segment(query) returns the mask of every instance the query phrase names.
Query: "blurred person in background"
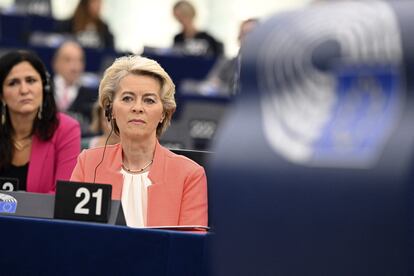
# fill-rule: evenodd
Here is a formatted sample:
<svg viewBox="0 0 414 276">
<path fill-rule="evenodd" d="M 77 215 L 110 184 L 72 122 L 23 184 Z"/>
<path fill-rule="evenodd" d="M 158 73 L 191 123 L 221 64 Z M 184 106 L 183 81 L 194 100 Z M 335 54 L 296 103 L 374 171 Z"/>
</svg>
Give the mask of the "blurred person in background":
<svg viewBox="0 0 414 276">
<path fill-rule="evenodd" d="M 240 48 L 237 55 L 233 60 L 234 68 L 235 66 L 234 72 L 234 76 L 232 84 L 233 86 L 231 90 L 232 94 L 237 94 L 240 90 L 240 75 L 241 57 L 242 59 L 241 53 L 241 49 L 245 40 L 247 35 L 259 24 L 259 20 L 255 18 L 251 18 L 242 22 L 240 26 L 239 34 L 238 39 L 240 47 Z"/>
<path fill-rule="evenodd" d="M 173 47 L 179 52 L 184 54 L 193 55 L 222 56 L 224 51 L 223 44 L 208 33 L 204 31 L 199 31 L 195 26 L 194 20 L 196 16 L 196 11 L 193 5 L 189 2 L 184 0 L 185 1 L 178 1 L 173 8 L 173 14 L 176 20 L 178 21 L 182 28 L 181 32 L 174 37 Z"/>
<path fill-rule="evenodd" d="M 105 72 L 99 87 L 99 97 L 100 105 L 105 109 L 105 115 L 112 125 L 114 131 L 120 138 L 119 144 L 85 150 L 79 155 L 78 161 L 71 178 L 72 181 L 100 183 L 107 183 L 112 185 L 112 198 L 121 200 L 127 225 L 133 227 L 194 225 L 207 226 L 208 219 L 207 204 L 207 181 L 204 168 L 195 162 L 182 155 L 177 155 L 159 144 L 159 138 L 169 126 L 176 107 L 174 96 L 175 92 L 175 86 L 170 77 L 156 61 L 136 55 L 118 58 Z"/>
<path fill-rule="evenodd" d="M 20 50 L 8 52 L 0 58 L 0 97 L 1 101 L 0 108 L 0 176 L 19 179 L 19 190 L 41 193 L 55 192 L 56 180 L 69 180 L 72 171 L 75 166 L 77 157 L 80 151 L 80 130 L 79 123 L 67 115 L 57 112 L 54 96 L 54 92 L 45 66 L 35 53 Z"/>
<path fill-rule="evenodd" d="M 183 82 L 183 91 L 196 92 L 203 95 L 216 95 L 229 96 L 235 94 L 238 84 L 237 85 L 239 70 L 238 66 L 240 57 L 240 51 L 237 56 L 232 58 L 221 57 L 221 58 L 217 60 L 215 64 L 204 81 L 199 81 L 187 80 Z M 250 18 L 241 22 L 239 30 L 238 39 L 239 45 L 241 46 L 246 36 L 258 23 L 258 19 L 254 18 Z"/>
<path fill-rule="evenodd" d="M 80 44 L 73 40 L 69 40 L 62 43 L 60 47 L 56 50 L 53 60 L 55 95 L 58 108 L 59 111 L 67 113 L 75 118 L 80 122 L 82 131 L 82 136 L 85 136 L 89 131 L 89 127 L 91 120 L 91 110 L 98 97 L 98 93 L 97 88 L 95 89 L 82 85 L 81 79 L 85 68 L 85 57 L 84 51 Z"/>
<path fill-rule="evenodd" d="M 77 6 L 73 15 L 70 19 L 57 23 L 56 31 L 62 33 L 73 35 L 84 47 L 114 49 L 114 38 L 106 23 L 101 19 L 100 15 L 102 4 L 102 0 L 80 0 L 78 6 Z"/>
</svg>

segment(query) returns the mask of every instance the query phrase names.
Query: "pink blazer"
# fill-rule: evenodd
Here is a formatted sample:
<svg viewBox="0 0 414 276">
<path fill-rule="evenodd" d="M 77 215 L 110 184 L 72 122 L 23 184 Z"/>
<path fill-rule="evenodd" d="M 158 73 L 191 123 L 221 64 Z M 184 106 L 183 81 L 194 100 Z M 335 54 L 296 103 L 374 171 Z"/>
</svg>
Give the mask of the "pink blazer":
<svg viewBox="0 0 414 276">
<path fill-rule="evenodd" d="M 33 137 L 27 179 L 27 192 L 47 193 L 54 192 L 56 187 L 56 180 L 69 180 L 72 171 L 76 164 L 76 159 L 80 152 L 81 142 L 81 136 L 79 123 L 72 118 L 62 113 L 58 113 L 59 124 L 51 139 L 47 141 L 42 141 L 35 134 Z"/>
<path fill-rule="evenodd" d="M 150 169 L 148 176 L 152 183 L 148 188 L 147 226 L 190 225 L 198 225 L 207 226 L 208 222 L 207 207 L 207 182 L 204 168 L 193 161 L 183 156 L 175 154 L 162 146 L 157 142 L 155 150 L 153 163 Z M 93 182 L 94 174 L 96 168 L 96 176 L 95 183 L 112 184 L 112 198 L 120 200 L 122 194 L 123 178 L 121 173 L 122 155 L 122 148 L 120 144 L 106 146 L 103 162 L 97 167 L 102 158 L 104 147 L 85 150 L 79 155 L 78 162 L 72 174 L 71 180 L 82 182 Z"/>
</svg>

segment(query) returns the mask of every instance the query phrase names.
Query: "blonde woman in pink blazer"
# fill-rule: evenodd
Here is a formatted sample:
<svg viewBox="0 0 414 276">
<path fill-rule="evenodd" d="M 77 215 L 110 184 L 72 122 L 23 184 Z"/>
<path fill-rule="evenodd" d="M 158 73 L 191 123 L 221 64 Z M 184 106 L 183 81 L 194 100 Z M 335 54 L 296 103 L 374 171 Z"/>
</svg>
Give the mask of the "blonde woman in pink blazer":
<svg viewBox="0 0 414 276">
<path fill-rule="evenodd" d="M 159 144 L 158 139 L 170 124 L 172 116 L 176 108 L 176 104 L 174 99 L 175 87 L 170 77 L 156 61 L 136 55 L 118 58 L 105 72 L 99 88 L 99 102 L 104 109 L 107 119 L 111 122 L 114 134 L 119 136 L 120 140 L 119 144 L 85 150 L 81 153 L 71 178 L 72 181 L 103 183 L 113 185 L 112 198 L 121 200 L 128 227 L 195 225 L 207 226 L 207 182 L 204 168 L 193 161 L 183 156 L 175 154 Z"/>
<path fill-rule="evenodd" d="M 76 159 L 80 152 L 80 146 L 81 136 L 79 123 L 67 115 L 57 112 L 54 97 L 54 92 L 46 68 L 38 56 L 32 52 L 20 50 L 15 50 L 7 53 L 0 58 L 0 119 L 0 177 L 10 177 L 19 179 L 19 190 L 41 193 L 50 193 L 55 191 L 56 180 L 69 180 L 72 171 L 76 163 Z"/>
</svg>

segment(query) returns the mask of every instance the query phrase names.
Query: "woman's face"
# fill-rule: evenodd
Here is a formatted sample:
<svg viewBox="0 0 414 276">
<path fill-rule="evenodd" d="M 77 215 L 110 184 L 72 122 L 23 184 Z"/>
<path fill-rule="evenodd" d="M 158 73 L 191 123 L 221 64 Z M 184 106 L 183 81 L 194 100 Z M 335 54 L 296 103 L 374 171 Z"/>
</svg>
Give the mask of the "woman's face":
<svg viewBox="0 0 414 276">
<path fill-rule="evenodd" d="M 41 77 L 40 75 L 29 62 L 25 61 L 15 65 L 6 77 L 2 85 L 3 91 L 3 100 L 8 107 L 10 116 L 19 115 L 27 115 L 37 113 L 43 99 L 43 87 Z"/>
<path fill-rule="evenodd" d="M 177 8 L 173 10 L 173 14 L 176 20 L 183 26 L 187 26 L 192 24 L 194 18 L 190 15 L 189 16 L 188 11 L 184 10 L 186 9 L 182 7 L 181 8 Z"/>
<path fill-rule="evenodd" d="M 88 4 L 89 14 L 94 18 L 99 18 L 102 4 L 102 1 L 100 0 L 89 0 Z"/>
<path fill-rule="evenodd" d="M 116 121 L 121 137 L 127 137 L 131 139 L 138 138 L 155 138 L 157 126 L 164 117 L 163 112 L 163 106 L 160 95 L 161 86 L 159 80 L 150 76 L 143 75 L 127 74 L 120 82 L 114 98 L 113 107 L 113 117 Z"/>
</svg>

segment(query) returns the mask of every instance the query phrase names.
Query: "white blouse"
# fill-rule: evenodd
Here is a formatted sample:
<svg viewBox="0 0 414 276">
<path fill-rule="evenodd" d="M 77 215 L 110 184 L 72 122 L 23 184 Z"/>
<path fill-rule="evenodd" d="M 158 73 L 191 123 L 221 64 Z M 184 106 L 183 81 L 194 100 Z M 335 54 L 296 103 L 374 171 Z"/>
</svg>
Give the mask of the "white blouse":
<svg viewBox="0 0 414 276">
<path fill-rule="evenodd" d="M 121 168 L 121 172 L 124 178 L 122 192 L 121 201 L 126 222 L 127 226 L 137 228 L 141 228 L 146 226 L 147 212 L 147 188 L 152 184 L 148 176 L 149 171 L 142 173 L 130 173 Z"/>
</svg>

